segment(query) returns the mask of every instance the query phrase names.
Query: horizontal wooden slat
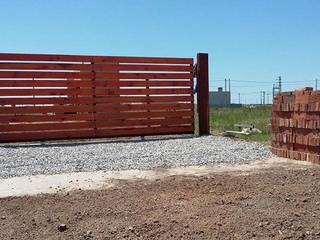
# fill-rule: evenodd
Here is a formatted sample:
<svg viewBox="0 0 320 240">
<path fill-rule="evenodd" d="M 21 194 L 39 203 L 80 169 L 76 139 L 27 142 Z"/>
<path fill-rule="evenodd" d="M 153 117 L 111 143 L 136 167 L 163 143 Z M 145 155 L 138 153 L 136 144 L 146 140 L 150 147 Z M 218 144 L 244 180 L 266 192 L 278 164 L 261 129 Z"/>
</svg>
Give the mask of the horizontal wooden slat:
<svg viewBox="0 0 320 240">
<path fill-rule="evenodd" d="M 30 113 L 28 114 L 35 113 L 58 113 L 79 112 L 93 112 L 94 110 L 94 106 L 92 105 L 84 105 L 80 106 L 37 106 L 17 107 L 1 107 L 0 110 L 0 114 L 9 114 Z"/>
<path fill-rule="evenodd" d="M 27 132 L 45 130 L 60 130 L 83 129 L 88 129 L 96 127 L 97 128 L 126 127 L 156 125 L 160 125 L 164 126 L 171 125 L 177 126 L 178 125 L 192 124 L 191 118 L 171 118 L 167 119 L 137 119 L 139 120 L 128 119 L 109 121 L 101 121 L 96 123 L 92 121 L 82 122 L 69 122 L 51 123 L 29 124 L 18 124 L 4 125 L 0 125 L 0 132 L 19 132 L 23 131 Z"/>
<path fill-rule="evenodd" d="M 91 89 L 0 89 L 0 96 L 25 96 L 29 95 L 33 96 L 52 95 L 79 95 L 77 94 L 86 95 L 93 95 L 95 90 Z"/>
<path fill-rule="evenodd" d="M 28 115 L 6 116 L 0 116 L 0 123 L 19 122 L 36 122 L 71 121 L 77 121 L 96 120 L 116 119 L 139 118 L 163 117 L 184 117 L 193 116 L 193 110 L 183 110 L 181 111 L 173 111 L 151 112 L 140 112 L 106 113 L 92 113 L 84 114 L 86 113 L 78 114 L 67 114 L 45 115 Z"/>
<path fill-rule="evenodd" d="M 27 133 L 8 133 L 4 134 L 4 133 L 0 134 L 0 142 L 11 142 L 9 141 L 15 142 L 31 140 L 43 140 L 58 139 L 62 139 L 83 138 L 91 138 L 96 136 L 95 132 L 92 128 L 92 130 L 81 130 L 77 129 L 79 130 L 67 131 L 63 131 L 43 132 L 36 132 L 25 134 Z"/>
<path fill-rule="evenodd" d="M 94 85 L 94 81 L 90 80 L 1 80 L 0 78 L 0 87 L 93 87 Z"/>
<path fill-rule="evenodd" d="M 155 125 L 168 126 L 168 125 L 175 126 L 184 124 L 192 124 L 193 122 L 191 118 L 165 118 L 163 119 L 126 119 L 111 121 L 100 121 L 96 122 L 96 128 L 104 128 L 109 127 L 107 128 L 114 127 L 126 127 Z"/>
<path fill-rule="evenodd" d="M 175 127 L 155 127 L 141 128 L 123 129 L 119 129 L 95 130 L 97 131 L 91 130 L 86 130 L 82 131 L 78 130 L 74 131 L 64 131 L 42 132 L 37 132 L 25 134 L 26 133 L 12 133 L 0 134 L 0 142 L 16 141 L 37 140 L 59 139 L 82 138 L 96 137 L 127 136 L 133 136 L 162 134 L 179 133 L 190 133 L 194 130 L 192 126 L 183 126 L 178 127 L 174 126 Z"/>
<path fill-rule="evenodd" d="M 11 70 L 58 70 L 62 71 L 64 70 L 71 71 L 69 70 L 96 71 L 155 71 L 178 72 L 192 72 L 193 68 L 191 65 L 150 65 L 136 64 L 132 65 L 128 64 L 123 65 L 115 64 L 79 64 L 57 63 L 20 63 L 0 62 L 0 69 Z"/>
<path fill-rule="evenodd" d="M 157 117 L 161 118 L 166 117 L 193 117 L 193 110 L 182 110 L 180 111 L 174 111 L 154 112 L 136 112 L 116 113 L 100 113 L 94 114 L 94 116 L 97 121 L 97 122 L 101 120 L 104 121 L 107 119 L 120 119 L 139 118 L 153 118 Z"/>
<path fill-rule="evenodd" d="M 93 105 L 71 106 L 45 106 L 11 107 L 0 107 L 0 114 L 7 114 L 30 113 L 51 113 L 55 112 L 56 113 L 77 112 L 112 111 L 119 111 L 142 110 L 169 110 L 190 109 L 194 108 L 192 103 L 186 103 L 164 104 L 160 104 L 124 104 L 118 105 L 120 104 L 106 105 Z"/>
<path fill-rule="evenodd" d="M 20 78 L 24 79 L 29 78 L 33 79 L 34 78 L 57 79 L 61 78 L 62 79 L 68 79 L 72 78 L 79 79 L 90 79 L 94 77 L 94 73 L 92 72 L 44 72 L 24 71 L 0 71 L 0 78 Z"/>
<path fill-rule="evenodd" d="M 50 123 L 30 124 L 18 124 L 4 125 L 0 125 L 0 132 L 17 132 L 24 131 L 26 132 L 44 130 L 60 130 L 81 129 L 87 129 L 94 128 L 94 123 L 92 120 L 91 122 L 87 121 L 88 122 L 70 122 Z"/>
<path fill-rule="evenodd" d="M 131 65 L 127 64 L 123 65 L 116 64 L 118 65 L 112 64 L 94 64 L 93 67 L 95 71 L 163 71 L 172 72 L 176 71 L 183 72 L 192 72 L 193 68 L 191 65 L 187 66 L 181 65 L 143 65 L 139 64 Z"/>
<path fill-rule="evenodd" d="M 36 96 L 61 95 L 103 95 L 107 96 L 110 95 L 136 95 L 159 94 L 192 94 L 194 90 L 190 89 L 0 89 L 0 96 L 29 96 L 27 95 Z"/>
<path fill-rule="evenodd" d="M 111 137 L 112 136 L 133 136 L 150 135 L 163 134 L 184 133 L 189 133 L 193 132 L 193 126 L 170 126 L 166 127 L 154 127 L 142 128 L 122 129 L 106 129 L 108 130 L 98 129 L 96 130 L 96 134 L 102 136 L 107 136 Z"/>
<path fill-rule="evenodd" d="M 27 115 L 7 116 L 1 116 L 0 114 L 0 122 L 2 123 L 6 123 L 13 122 L 11 123 L 18 122 L 41 122 L 62 121 L 79 121 L 94 120 L 94 114 L 92 113 L 83 113 L 81 114 L 67 114 L 37 115 Z"/>
<path fill-rule="evenodd" d="M 193 77 L 191 73 L 105 73 L 97 72 L 94 76 L 98 79 L 189 79 Z M 0 76 L 1 78 L 1 73 Z"/>
<path fill-rule="evenodd" d="M 97 95 L 151 95 L 149 94 L 157 95 L 166 94 L 170 95 L 183 94 L 193 94 L 193 90 L 191 89 L 117 89 L 113 90 L 109 89 L 95 89 L 94 94 Z"/>
<path fill-rule="evenodd" d="M 183 81 L 166 81 L 163 80 L 159 81 L 94 81 L 94 86 L 99 87 L 147 87 L 162 87 L 160 86 L 167 87 L 173 86 L 177 87 L 179 86 L 182 87 L 189 87 L 193 86 L 193 82 L 189 80 Z"/>
<path fill-rule="evenodd" d="M 60 97 L 52 98 L 0 98 L 0 105 L 13 104 L 79 104 L 102 103 L 128 103 L 133 102 L 131 103 L 140 102 L 193 102 L 193 96 L 163 96 L 139 97 L 97 97 L 96 98 L 92 97 L 78 97 L 74 98 L 70 97 L 70 98 L 65 97 L 61 98 Z"/>
<path fill-rule="evenodd" d="M 180 64 L 193 64 L 193 59 L 191 58 L 183 58 L 163 57 L 137 57 L 117 56 L 94 56 L 93 58 L 93 62 L 97 63 L 101 62 L 116 63 L 161 63 Z"/>
<path fill-rule="evenodd" d="M 131 87 L 135 86 L 138 87 L 143 87 L 150 86 L 148 87 L 157 86 L 178 86 L 191 87 L 193 83 L 189 80 L 185 81 L 103 81 L 81 80 L 0 80 L 0 87 L 116 87 L 114 86 Z"/>
<path fill-rule="evenodd" d="M 48 54 L 27 54 L 7 53 L 1 53 L 0 56 L 0 60 L 3 61 L 9 60 L 12 61 L 55 61 L 60 62 L 58 61 L 78 62 L 90 62 L 93 60 L 92 56 L 82 55 L 68 55 Z"/>
<path fill-rule="evenodd" d="M 116 56 L 98 56 L 76 55 L 68 55 L 46 54 L 20 54 L 6 53 L 2 53 L 0 56 L 0 60 L 3 61 L 9 60 L 14 61 L 55 61 L 60 62 L 58 61 L 79 62 L 92 62 L 90 61 L 99 62 L 107 62 L 111 63 L 115 62 L 116 63 L 120 62 L 125 63 L 161 63 L 184 64 L 193 64 L 193 58 L 183 58 L 161 57 L 138 57 Z"/>
<path fill-rule="evenodd" d="M 94 77 L 98 79 L 188 79 L 192 78 L 192 73 L 109 73 L 99 72 L 95 73 L 91 72 L 45 72 L 23 71 L 0 71 L 0 78 L 32 78 L 30 79 L 36 78 L 53 79 L 51 78 L 58 79 L 68 79 L 72 78 L 79 79 L 90 79 Z"/>
<path fill-rule="evenodd" d="M 0 69 L 13 70 L 11 69 L 20 70 L 69 70 L 67 71 L 73 70 L 92 71 L 93 69 L 93 65 L 91 64 L 82 64 L 52 63 L 16 63 L 0 62 Z"/>
</svg>

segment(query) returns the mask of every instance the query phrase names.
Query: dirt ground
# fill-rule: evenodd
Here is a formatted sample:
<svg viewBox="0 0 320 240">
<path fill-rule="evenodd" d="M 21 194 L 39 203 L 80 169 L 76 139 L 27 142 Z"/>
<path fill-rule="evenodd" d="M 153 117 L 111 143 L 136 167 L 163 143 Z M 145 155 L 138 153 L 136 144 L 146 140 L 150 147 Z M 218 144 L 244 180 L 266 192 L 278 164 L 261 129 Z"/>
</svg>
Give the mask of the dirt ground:
<svg viewBox="0 0 320 240">
<path fill-rule="evenodd" d="M 320 239 L 320 166 L 304 166 L 299 168 L 275 168 L 260 170 L 249 173 L 218 173 L 205 176 L 173 176 L 156 180 L 120 181 L 116 186 L 109 189 L 85 191 L 78 190 L 73 192 L 47 195 L 41 195 L 25 197 L 12 197 L 0 199 L 0 239 Z M 62 232 L 58 231 L 58 225 L 64 223 L 68 228 Z"/>
</svg>

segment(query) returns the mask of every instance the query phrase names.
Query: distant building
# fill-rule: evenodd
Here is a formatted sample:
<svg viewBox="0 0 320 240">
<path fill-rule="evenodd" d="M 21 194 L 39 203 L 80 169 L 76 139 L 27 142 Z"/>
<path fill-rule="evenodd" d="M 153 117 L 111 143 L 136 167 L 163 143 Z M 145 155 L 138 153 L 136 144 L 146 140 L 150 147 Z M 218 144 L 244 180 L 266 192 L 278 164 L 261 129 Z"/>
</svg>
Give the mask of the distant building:
<svg viewBox="0 0 320 240">
<path fill-rule="evenodd" d="M 210 107 L 230 107 L 231 103 L 231 96 L 230 91 L 223 91 L 223 88 L 219 86 L 218 91 L 215 91 L 209 92 L 209 103 Z"/>
</svg>

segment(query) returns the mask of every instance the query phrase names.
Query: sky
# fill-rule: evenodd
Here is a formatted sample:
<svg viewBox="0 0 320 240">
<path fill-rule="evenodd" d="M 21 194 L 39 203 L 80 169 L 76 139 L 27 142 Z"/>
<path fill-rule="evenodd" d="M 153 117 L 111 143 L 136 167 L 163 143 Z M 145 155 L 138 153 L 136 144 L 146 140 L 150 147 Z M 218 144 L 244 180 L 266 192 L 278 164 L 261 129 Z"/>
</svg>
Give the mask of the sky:
<svg viewBox="0 0 320 240">
<path fill-rule="evenodd" d="M 1 0 L 0 5 L 1 10 L 0 21 L 0 53 L 46 53 L 102 55 L 195 57 L 198 52 L 209 53 L 210 89 L 214 90 L 219 86 L 224 86 L 224 78 L 231 79 L 232 102 L 238 102 L 238 93 L 242 103 L 260 103 L 260 91 L 272 92 L 272 85 L 281 75 L 285 91 L 306 86 L 315 87 L 315 79 L 319 78 L 318 89 L 320 85 L 320 0 L 314 0 L 192 0 L 56 0 Z"/>
</svg>

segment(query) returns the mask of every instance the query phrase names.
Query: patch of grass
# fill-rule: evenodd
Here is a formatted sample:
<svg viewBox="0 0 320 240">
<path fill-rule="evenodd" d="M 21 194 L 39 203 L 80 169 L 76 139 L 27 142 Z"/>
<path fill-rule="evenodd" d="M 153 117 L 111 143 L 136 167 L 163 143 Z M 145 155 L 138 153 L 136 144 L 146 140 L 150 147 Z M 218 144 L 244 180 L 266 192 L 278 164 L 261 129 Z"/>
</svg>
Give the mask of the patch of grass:
<svg viewBox="0 0 320 240">
<path fill-rule="evenodd" d="M 244 135 L 240 135 L 240 138 L 246 140 L 260 142 L 264 144 L 270 144 L 271 140 L 270 118 L 271 116 L 271 106 L 258 106 L 255 108 L 250 108 L 246 107 L 238 108 L 210 108 L 210 127 L 211 131 L 222 132 L 228 130 L 239 130 L 233 126 L 236 124 L 252 124 L 263 132 L 260 134 L 253 134 L 248 136 Z"/>
</svg>

